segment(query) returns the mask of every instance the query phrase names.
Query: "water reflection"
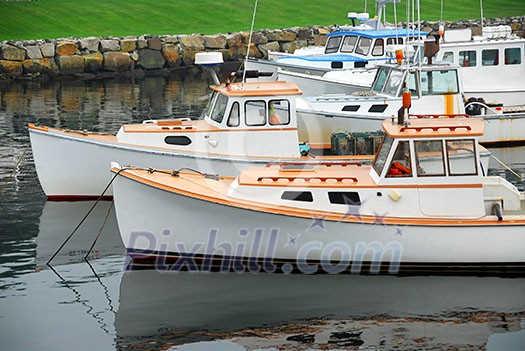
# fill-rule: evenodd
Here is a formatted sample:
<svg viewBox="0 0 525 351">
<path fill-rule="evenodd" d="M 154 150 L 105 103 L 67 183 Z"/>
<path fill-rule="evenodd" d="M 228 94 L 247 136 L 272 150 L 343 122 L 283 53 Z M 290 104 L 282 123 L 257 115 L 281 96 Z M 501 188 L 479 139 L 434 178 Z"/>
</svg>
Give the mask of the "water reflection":
<svg viewBox="0 0 525 351">
<path fill-rule="evenodd" d="M 461 347 L 467 345 L 485 346 L 491 334 L 521 330 L 520 322 L 525 316 L 525 281 L 521 279 L 466 277 L 401 277 L 379 276 L 306 276 L 302 275 L 198 273 L 162 273 L 152 270 L 126 272 L 122 278 L 118 310 L 116 316 L 115 327 L 121 341 L 154 340 L 181 343 L 196 340 L 191 332 L 200 331 L 201 340 L 238 336 L 231 332 L 249 328 L 247 333 L 255 343 L 258 337 L 277 336 L 284 331 L 273 327 L 300 323 L 300 328 L 291 331 L 290 335 L 311 335 L 319 340 L 314 344 L 324 344 L 321 334 L 340 332 L 356 334 L 365 346 L 395 346 L 394 337 L 403 339 L 405 349 L 418 346 L 417 340 L 425 336 L 419 347 Z M 265 330 L 250 329 L 265 325 Z M 461 337 L 449 338 L 453 334 Z"/>
<path fill-rule="evenodd" d="M 114 255 L 123 255 L 125 251 L 120 238 L 114 209 L 113 202 L 105 201 L 98 202 L 92 201 L 66 202 L 57 202 L 47 201 L 40 216 L 38 237 L 36 241 L 37 245 L 36 268 L 43 268 L 61 245 L 66 242 L 64 246 L 53 259 L 51 263 L 54 266 L 82 262 L 84 258 L 93 259 Z M 93 245 L 93 251 L 89 250 Z M 71 239 L 67 240 L 70 235 Z"/>
</svg>

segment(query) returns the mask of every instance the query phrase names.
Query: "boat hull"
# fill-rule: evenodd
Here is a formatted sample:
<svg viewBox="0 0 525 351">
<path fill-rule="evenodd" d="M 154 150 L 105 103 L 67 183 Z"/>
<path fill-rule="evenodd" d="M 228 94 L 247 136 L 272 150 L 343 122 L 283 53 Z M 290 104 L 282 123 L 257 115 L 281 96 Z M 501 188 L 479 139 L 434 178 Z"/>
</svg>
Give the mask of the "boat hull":
<svg viewBox="0 0 525 351">
<path fill-rule="evenodd" d="M 503 266 L 513 270 L 525 264 L 525 238 L 523 225 L 510 224 L 476 225 L 474 221 L 457 222 L 447 226 L 414 224 L 409 225 L 385 223 L 380 215 L 375 222 L 363 222 L 356 214 L 339 221 L 327 220 L 314 216 L 285 215 L 267 210 L 256 210 L 240 206 L 224 195 L 212 200 L 195 194 L 188 194 L 183 188 L 167 190 L 121 174 L 114 182 L 116 214 L 123 243 L 134 260 L 155 263 L 159 269 L 222 270 L 313 273 L 350 273 L 383 272 L 396 273 L 405 266 L 413 269 L 434 267 L 452 269 L 460 267 L 479 269 L 484 266 Z"/>
<path fill-rule="evenodd" d="M 279 160 L 270 158 L 250 158 L 242 159 L 213 157 L 208 155 L 195 155 L 166 150 L 128 145 L 99 140 L 92 138 L 51 131 L 44 131 L 30 128 L 29 132 L 37 174 L 44 193 L 52 200 L 70 200 L 95 199 L 101 196 L 112 197 L 112 190 L 110 186 L 111 176 L 109 169 L 111 162 L 115 161 L 125 165 L 131 165 L 167 169 L 191 168 L 203 172 L 208 172 L 226 175 L 236 175 L 242 169 Z"/>
</svg>

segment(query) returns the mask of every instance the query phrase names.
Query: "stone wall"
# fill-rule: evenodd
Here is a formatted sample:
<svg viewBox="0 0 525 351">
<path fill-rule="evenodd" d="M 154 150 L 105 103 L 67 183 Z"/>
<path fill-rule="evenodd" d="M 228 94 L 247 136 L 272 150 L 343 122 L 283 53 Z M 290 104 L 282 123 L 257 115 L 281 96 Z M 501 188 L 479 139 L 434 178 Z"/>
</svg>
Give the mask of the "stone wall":
<svg viewBox="0 0 525 351">
<path fill-rule="evenodd" d="M 127 37 L 120 38 L 108 37 L 68 38 L 52 40 L 6 41 L 0 43 L 0 79 L 56 78 L 67 77 L 86 79 L 120 76 L 139 77 L 146 75 L 168 74 L 171 70 L 193 66 L 196 52 L 209 51 L 218 51 L 222 53 L 225 62 L 243 60 L 248 50 L 249 32 L 212 35 L 178 35 Z M 337 29 L 336 26 L 325 27 L 316 26 L 274 30 L 263 30 L 253 33 L 248 55 L 259 58 L 266 57 L 268 50 L 294 53 L 294 49 L 314 45 L 324 45 L 326 41 L 326 34 Z M 509 24 L 517 35 L 525 38 L 525 16 L 499 19 L 485 19 L 485 25 Z M 472 28 L 474 35 L 479 35 L 481 31 L 480 21 L 472 21 L 445 22 L 445 28 Z M 431 32 L 436 32 L 439 22 L 422 22 L 422 29 Z"/>
</svg>

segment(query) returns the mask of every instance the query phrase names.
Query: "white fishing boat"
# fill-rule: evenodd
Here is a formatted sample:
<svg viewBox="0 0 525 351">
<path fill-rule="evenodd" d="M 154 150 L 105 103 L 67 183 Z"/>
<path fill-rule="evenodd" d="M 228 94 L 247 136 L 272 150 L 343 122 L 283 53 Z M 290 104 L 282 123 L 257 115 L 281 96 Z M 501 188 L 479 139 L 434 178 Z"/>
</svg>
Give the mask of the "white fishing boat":
<svg viewBox="0 0 525 351">
<path fill-rule="evenodd" d="M 110 182 L 111 176 L 108 170 L 111 161 L 117 161 L 123 164 L 146 165 L 159 168 L 188 168 L 227 175 L 237 175 L 240 170 L 258 164 L 290 162 L 338 162 L 351 156 L 313 156 L 318 150 L 300 142 L 297 129 L 296 100 L 302 93 L 296 85 L 284 82 L 250 82 L 211 86 L 213 94 L 200 120 L 191 120 L 187 118 L 168 120 L 147 120 L 140 124 L 123 125 L 116 135 L 67 130 L 29 124 L 29 132 L 37 174 L 45 194 L 51 199 L 87 199 L 98 198 Z M 107 189 L 104 196 L 111 196 L 111 189 Z M 367 157 L 355 156 L 358 160 Z"/>
<path fill-rule="evenodd" d="M 441 114 L 445 115 L 465 113 L 461 88 L 461 84 L 457 66 L 449 63 L 430 65 L 411 65 L 406 62 L 400 65 L 396 63 L 382 64 L 377 73 L 372 87 L 366 91 L 352 94 L 324 94 L 317 96 L 304 96 L 299 99 L 297 105 L 300 139 L 315 144 L 329 144 L 331 133 L 343 130 L 349 130 L 362 132 L 380 130 L 383 121 L 397 115 L 402 103 L 404 90 L 410 92 L 411 98 L 410 114 Z"/>
<path fill-rule="evenodd" d="M 480 119 L 456 118 L 452 119 L 410 119 L 405 122 L 384 121 L 383 125 L 386 135 L 372 165 L 308 165 L 296 166 L 276 165 L 245 170 L 236 178 L 203 176 L 198 174 L 125 168 L 113 163 L 112 171 L 117 175 L 113 184 L 117 219 L 123 243 L 131 257 L 156 261 L 160 265 L 170 264 L 175 270 L 183 267 L 198 270 L 222 269 L 313 273 L 318 271 L 332 273 L 369 271 L 378 272 L 383 268 L 392 274 L 401 270 L 433 267 L 446 268 L 466 266 L 481 269 L 485 266 L 500 266 L 504 269 L 522 269 L 525 265 L 525 194 L 519 192 L 516 187 L 501 177 L 485 176 L 479 162 L 478 140 L 483 134 L 484 121 Z"/>
<path fill-rule="evenodd" d="M 446 62 L 430 64 L 411 64 L 405 62 L 401 64 L 391 63 L 380 65 L 370 90 L 351 94 L 324 94 L 317 96 L 302 96 L 297 103 L 299 138 L 308 142 L 312 145 L 326 145 L 330 143 L 331 134 L 342 130 L 361 131 L 374 131 L 380 129 L 383 120 L 397 115 L 404 93 L 410 92 L 411 98 L 410 113 L 416 115 L 436 114 L 447 115 L 462 114 L 466 113 L 462 83 L 458 65 Z M 487 107 L 482 117 L 487 121 L 485 135 L 480 139 L 484 145 L 499 144 L 516 144 L 525 142 L 525 113 L 518 113 L 502 115 L 493 108 Z"/>
</svg>

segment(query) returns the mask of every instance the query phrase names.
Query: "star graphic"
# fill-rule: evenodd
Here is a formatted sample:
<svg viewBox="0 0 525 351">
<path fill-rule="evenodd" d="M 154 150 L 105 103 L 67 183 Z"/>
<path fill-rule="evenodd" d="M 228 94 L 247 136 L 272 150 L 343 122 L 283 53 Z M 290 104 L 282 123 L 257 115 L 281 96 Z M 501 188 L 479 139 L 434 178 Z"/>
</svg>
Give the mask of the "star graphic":
<svg viewBox="0 0 525 351">
<path fill-rule="evenodd" d="M 401 227 L 397 227 L 396 225 L 396 233 L 393 235 L 398 236 L 403 236 L 403 231 Z"/>
<path fill-rule="evenodd" d="M 324 223 L 326 216 L 322 216 L 320 217 L 313 215 L 312 218 L 312 223 L 307 229 L 307 231 L 314 229 L 316 227 L 318 227 L 325 231 Z"/>
<path fill-rule="evenodd" d="M 358 201 L 354 201 L 345 195 L 344 198 L 345 203 L 348 207 L 347 212 L 346 212 L 341 220 L 344 220 L 350 217 L 357 219 L 360 223 L 362 220 L 362 218 L 360 214 L 360 206 L 365 202 Z"/>
<path fill-rule="evenodd" d="M 297 246 L 297 244 L 296 240 L 299 238 L 300 234 L 295 235 L 297 236 L 290 235 L 292 234 L 287 233 L 288 238 L 288 242 L 284 245 L 286 247 L 290 245 Z"/>
<path fill-rule="evenodd" d="M 387 217 L 388 211 L 382 214 L 380 214 L 375 211 L 374 212 L 374 218 L 375 218 L 371 225 L 373 226 L 378 225 L 385 227 L 387 226 L 385 223 L 385 218 Z"/>
</svg>

